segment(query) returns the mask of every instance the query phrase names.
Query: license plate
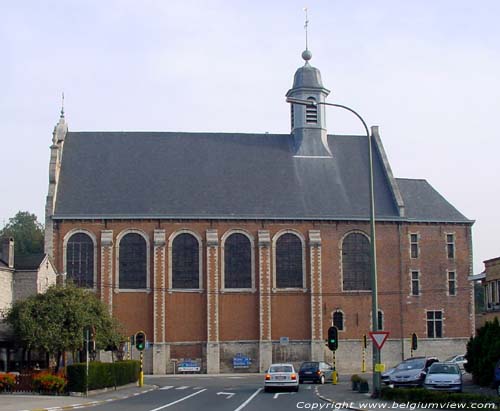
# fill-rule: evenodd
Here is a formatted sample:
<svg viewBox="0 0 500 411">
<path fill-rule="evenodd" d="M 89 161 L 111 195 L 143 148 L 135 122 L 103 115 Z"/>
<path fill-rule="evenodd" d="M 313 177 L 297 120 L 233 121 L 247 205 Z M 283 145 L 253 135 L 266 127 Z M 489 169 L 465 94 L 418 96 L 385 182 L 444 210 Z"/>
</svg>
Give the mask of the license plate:
<svg viewBox="0 0 500 411">
<path fill-rule="evenodd" d="M 309 371 L 304 373 L 307 374 L 309 375 L 313 373 Z"/>
<path fill-rule="evenodd" d="M 276 376 L 275 379 L 278 380 L 284 380 L 287 378 L 284 376 Z"/>
</svg>

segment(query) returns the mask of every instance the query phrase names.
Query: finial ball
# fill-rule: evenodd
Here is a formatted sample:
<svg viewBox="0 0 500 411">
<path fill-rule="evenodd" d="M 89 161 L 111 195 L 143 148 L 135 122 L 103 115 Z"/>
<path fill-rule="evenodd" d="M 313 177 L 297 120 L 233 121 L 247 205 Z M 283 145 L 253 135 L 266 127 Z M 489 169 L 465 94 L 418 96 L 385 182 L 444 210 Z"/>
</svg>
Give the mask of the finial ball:
<svg viewBox="0 0 500 411">
<path fill-rule="evenodd" d="M 309 61 L 312 57 L 312 53 L 307 48 L 304 52 L 303 50 L 302 57 L 305 61 Z"/>
</svg>

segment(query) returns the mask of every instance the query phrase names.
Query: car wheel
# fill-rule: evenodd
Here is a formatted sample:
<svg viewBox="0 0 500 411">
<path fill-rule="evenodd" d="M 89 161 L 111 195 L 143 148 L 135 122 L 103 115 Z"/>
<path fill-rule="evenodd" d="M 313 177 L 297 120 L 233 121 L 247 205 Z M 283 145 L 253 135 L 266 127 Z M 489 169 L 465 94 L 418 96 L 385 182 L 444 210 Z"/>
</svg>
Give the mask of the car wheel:
<svg viewBox="0 0 500 411">
<path fill-rule="evenodd" d="M 269 391 L 270 393 L 270 388 L 268 387 L 264 387 L 264 392 L 268 393 Z"/>
<path fill-rule="evenodd" d="M 294 390 L 296 392 L 300 391 L 299 390 L 299 386 L 297 385 Z"/>
<path fill-rule="evenodd" d="M 322 385 L 325 383 L 325 379 L 324 375 L 321 375 L 319 383 Z"/>
</svg>

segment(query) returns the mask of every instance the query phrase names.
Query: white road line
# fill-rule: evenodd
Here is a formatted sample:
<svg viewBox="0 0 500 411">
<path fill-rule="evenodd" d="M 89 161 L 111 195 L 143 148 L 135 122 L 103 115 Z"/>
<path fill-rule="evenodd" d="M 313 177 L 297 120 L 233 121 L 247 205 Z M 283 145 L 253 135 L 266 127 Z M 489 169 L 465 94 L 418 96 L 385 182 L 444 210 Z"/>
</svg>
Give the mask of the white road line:
<svg viewBox="0 0 500 411">
<path fill-rule="evenodd" d="M 180 386 L 182 387 L 177 387 L 176 390 L 184 390 L 190 387 L 186 386 Z"/>
<path fill-rule="evenodd" d="M 175 401 L 164 405 L 160 407 L 154 409 L 149 411 L 158 411 L 165 408 L 169 407 L 185 400 L 195 396 L 205 391 L 206 391 L 206 389 L 202 389 L 202 390 L 196 392 L 179 399 Z"/>
<path fill-rule="evenodd" d="M 261 388 L 260 388 L 253 394 L 243 403 L 236 409 L 233 411 L 239 411 L 241 410 L 253 400 L 253 398 L 263 389 Z M 154 411 L 156 410 L 151 410 Z"/>
<path fill-rule="evenodd" d="M 165 387 L 161 387 L 160 390 L 168 390 L 173 388 L 175 386 L 163 386 Z"/>
</svg>

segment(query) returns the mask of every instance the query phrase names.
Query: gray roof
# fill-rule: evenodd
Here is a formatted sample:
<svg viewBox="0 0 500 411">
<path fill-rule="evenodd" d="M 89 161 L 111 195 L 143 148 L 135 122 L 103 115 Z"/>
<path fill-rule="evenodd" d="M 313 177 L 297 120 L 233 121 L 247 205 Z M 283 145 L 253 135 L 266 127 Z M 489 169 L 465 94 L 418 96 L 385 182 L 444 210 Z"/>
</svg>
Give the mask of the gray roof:
<svg viewBox="0 0 500 411">
<path fill-rule="evenodd" d="M 368 153 L 365 136 L 328 136 L 328 142 L 334 158 L 298 158 L 293 156 L 292 135 L 278 134 L 197 133 L 160 132 L 69 132 L 66 136 L 54 218 L 157 218 L 294 219 L 367 220 L 369 215 L 368 186 Z M 403 200 L 409 199 L 407 219 L 470 222 L 429 186 L 418 180 L 415 184 L 403 184 Z M 374 149 L 374 173 L 377 219 L 400 220 L 399 214 L 382 160 Z"/>
<path fill-rule="evenodd" d="M 293 88 L 303 88 L 301 87 L 310 88 L 322 88 L 324 87 L 322 82 L 320 70 L 312 66 L 306 61 L 306 64 L 296 70 L 294 77 Z"/>
<path fill-rule="evenodd" d="M 42 263 L 46 255 L 45 253 L 37 253 L 35 254 L 23 255 L 19 255 L 15 254 L 14 259 L 14 266 L 15 270 L 37 270 Z"/>
</svg>

